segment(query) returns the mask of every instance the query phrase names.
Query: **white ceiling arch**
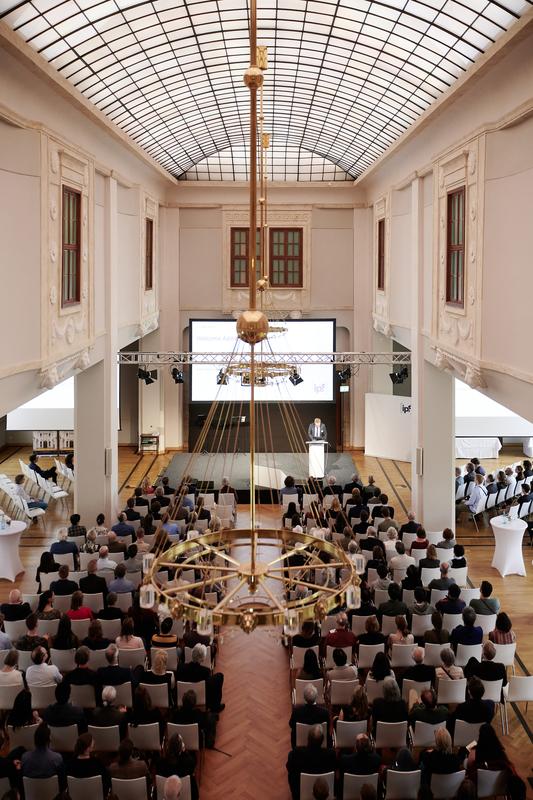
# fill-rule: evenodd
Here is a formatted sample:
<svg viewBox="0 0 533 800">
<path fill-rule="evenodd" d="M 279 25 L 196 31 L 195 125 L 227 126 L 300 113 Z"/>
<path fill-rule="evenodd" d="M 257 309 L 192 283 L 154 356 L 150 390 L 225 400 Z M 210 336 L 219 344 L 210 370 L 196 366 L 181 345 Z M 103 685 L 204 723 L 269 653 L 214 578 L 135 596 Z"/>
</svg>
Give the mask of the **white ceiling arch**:
<svg viewBox="0 0 533 800">
<path fill-rule="evenodd" d="M 258 0 L 258 43 L 269 46 L 269 67 L 265 82 L 265 129 L 273 135 L 269 159 L 272 178 L 285 175 L 287 180 L 338 180 L 358 177 L 444 91 L 532 5 L 531 0 Z M 244 0 L 0 0 L 0 17 L 103 112 L 176 177 L 236 180 L 242 173 L 243 153 L 248 137 L 248 93 L 241 78 L 248 64 L 248 6 Z"/>
</svg>

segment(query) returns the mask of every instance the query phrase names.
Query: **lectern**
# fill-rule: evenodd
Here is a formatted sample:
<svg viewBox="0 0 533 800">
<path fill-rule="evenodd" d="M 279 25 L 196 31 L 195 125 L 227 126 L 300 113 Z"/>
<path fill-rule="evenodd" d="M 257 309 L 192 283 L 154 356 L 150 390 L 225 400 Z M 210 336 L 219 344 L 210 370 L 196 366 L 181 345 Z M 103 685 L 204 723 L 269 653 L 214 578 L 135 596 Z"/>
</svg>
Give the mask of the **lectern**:
<svg viewBox="0 0 533 800">
<path fill-rule="evenodd" d="M 320 478 L 324 477 L 325 473 L 325 448 L 328 443 L 323 440 L 312 440 L 305 442 L 308 444 L 309 460 L 309 476 Z"/>
</svg>

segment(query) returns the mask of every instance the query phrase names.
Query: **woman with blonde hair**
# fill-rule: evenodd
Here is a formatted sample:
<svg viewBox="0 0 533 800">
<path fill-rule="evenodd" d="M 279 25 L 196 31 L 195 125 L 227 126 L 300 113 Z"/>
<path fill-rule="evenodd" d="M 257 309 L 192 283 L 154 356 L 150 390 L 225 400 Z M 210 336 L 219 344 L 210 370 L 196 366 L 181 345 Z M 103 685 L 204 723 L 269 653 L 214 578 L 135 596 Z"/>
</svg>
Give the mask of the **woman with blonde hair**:
<svg viewBox="0 0 533 800">
<path fill-rule="evenodd" d="M 212 515 L 208 527 L 208 532 L 219 532 L 222 528 L 222 521 L 218 516 Z"/>
<path fill-rule="evenodd" d="M 370 716 L 370 712 L 367 694 L 366 690 L 364 686 L 359 685 L 354 690 L 350 704 L 341 708 L 338 718 L 343 721 L 356 721 L 369 720 Z"/>
<path fill-rule="evenodd" d="M 166 684 L 168 688 L 169 700 L 169 704 L 173 704 L 173 696 L 172 691 L 174 687 L 175 681 L 174 673 L 167 669 L 168 661 L 168 649 L 152 649 L 151 654 L 151 666 L 149 670 L 144 670 L 142 674 L 141 684 L 146 684 L 157 685 Z"/>
<path fill-rule="evenodd" d="M 435 747 L 424 751 L 420 757 L 420 766 L 422 770 L 422 782 L 430 785 L 432 774 L 450 774 L 459 771 L 462 765 L 462 760 L 459 754 L 453 753 L 452 737 L 446 728 L 440 728 L 435 731 Z"/>
<path fill-rule="evenodd" d="M 407 644 L 409 645 L 414 644 L 414 638 L 408 627 L 407 621 L 403 615 L 399 615 L 395 617 L 396 631 L 389 636 L 388 646 L 391 651 L 394 644 Z"/>
</svg>

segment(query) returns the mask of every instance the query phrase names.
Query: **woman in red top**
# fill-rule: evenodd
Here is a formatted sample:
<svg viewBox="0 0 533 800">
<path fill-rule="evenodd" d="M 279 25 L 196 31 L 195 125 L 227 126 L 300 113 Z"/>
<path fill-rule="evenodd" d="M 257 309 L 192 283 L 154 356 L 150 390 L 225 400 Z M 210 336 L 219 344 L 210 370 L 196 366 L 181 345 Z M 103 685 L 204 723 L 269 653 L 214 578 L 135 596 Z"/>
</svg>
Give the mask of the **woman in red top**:
<svg viewBox="0 0 533 800">
<path fill-rule="evenodd" d="M 412 544 L 411 551 L 415 549 L 427 549 L 429 543 L 426 537 L 426 533 L 424 527 L 419 527 L 416 533 L 417 538 Z"/>
<path fill-rule="evenodd" d="M 83 601 L 83 595 L 81 591 L 75 591 L 72 596 L 71 603 L 71 609 L 66 612 L 68 617 L 72 620 L 94 619 L 94 615 L 91 609 L 82 605 Z"/>
</svg>

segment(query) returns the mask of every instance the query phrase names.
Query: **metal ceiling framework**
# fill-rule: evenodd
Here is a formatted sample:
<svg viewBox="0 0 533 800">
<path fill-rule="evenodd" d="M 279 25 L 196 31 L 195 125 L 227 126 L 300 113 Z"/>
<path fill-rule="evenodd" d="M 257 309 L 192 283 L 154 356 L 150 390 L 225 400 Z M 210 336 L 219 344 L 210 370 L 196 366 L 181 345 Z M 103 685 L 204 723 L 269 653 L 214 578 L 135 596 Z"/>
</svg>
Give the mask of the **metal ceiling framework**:
<svg viewBox="0 0 533 800">
<path fill-rule="evenodd" d="M 271 180 L 348 180 L 358 177 L 484 52 L 533 4 L 530 0 L 258 0 L 258 43 L 268 46 L 270 67 L 265 77 L 265 129 L 273 134 L 267 174 Z M 242 78 L 248 62 L 248 7 L 243 0 L 0 0 L 0 18 L 175 177 L 187 180 L 247 180 L 248 96 Z"/>
<path fill-rule="evenodd" d="M 411 365 L 411 352 L 395 352 L 373 353 L 362 352 L 312 353 L 274 353 L 270 351 L 264 351 L 255 353 L 256 361 L 269 366 L 276 366 L 290 363 L 299 365 L 306 364 L 358 365 Z M 151 367 L 181 365 L 207 364 L 225 367 L 232 364 L 237 358 L 241 364 L 250 364 L 251 354 L 246 352 L 232 353 L 156 352 L 144 352 L 122 351 L 117 354 L 118 364 Z"/>
</svg>

